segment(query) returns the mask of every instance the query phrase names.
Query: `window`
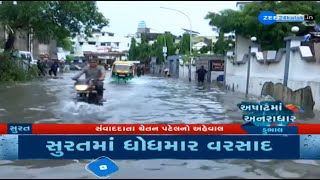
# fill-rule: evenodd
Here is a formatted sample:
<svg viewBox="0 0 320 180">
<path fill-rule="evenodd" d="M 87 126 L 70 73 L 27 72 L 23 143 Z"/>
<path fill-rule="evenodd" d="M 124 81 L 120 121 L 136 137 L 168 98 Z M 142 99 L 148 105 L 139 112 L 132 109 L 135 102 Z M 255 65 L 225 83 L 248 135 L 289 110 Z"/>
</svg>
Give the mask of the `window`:
<svg viewBox="0 0 320 180">
<path fill-rule="evenodd" d="M 91 42 L 93 41 L 87 43 L 90 45 L 95 45 L 97 43 L 95 42 Z"/>
<path fill-rule="evenodd" d="M 102 33 L 102 36 L 105 36 L 105 33 Z"/>
<path fill-rule="evenodd" d="M 115 65 L 114 68 L 114 70 L 130 70 L 130 66 L 126 65 Z"/>
<path fill-rule="evenodd" d="M 85 42 L 82 42 L 78 43 L 82 46 L 84 43 Z"/>
<path fill-rule="evenodd" d="M 101 46 L 105 46 L 107 44 L 105 43 L 101 43 Z"/>
<path fill-rule="evenodd" d="M 24 60 L 27 60 L 27 58 L 25 54 L 21 54 L 21 58 Z"/>
<path fill-rule="evenodd" d="M 107 46 L 111 46 L 111 42 L 107 42 L 107 44 L 106 42 Z"/>
<path fill-rule="evenodd" d="M 27 60 L 31 61 L 31 59 L 32 59 L 30 54 L 27 54 Z"/>
</svg>

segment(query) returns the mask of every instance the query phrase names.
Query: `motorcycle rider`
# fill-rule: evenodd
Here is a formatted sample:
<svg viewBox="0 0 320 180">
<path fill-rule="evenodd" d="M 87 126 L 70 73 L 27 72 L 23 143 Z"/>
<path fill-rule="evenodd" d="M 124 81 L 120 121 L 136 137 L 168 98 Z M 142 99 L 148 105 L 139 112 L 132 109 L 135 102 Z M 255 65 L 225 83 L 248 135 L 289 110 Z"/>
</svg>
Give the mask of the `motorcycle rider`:
<svg viewBox="0 0 320 180">
<path fill-rule="evenodd" d="M 89 80 L 93 79 L 95 84 L 94 84 L 97 91 L 97 95 L 100 102 L 104 101 L 103 100 L 104 83 L 103 82 L 105 78 L 106 71 L 105 71 L 104 67 L 98 65 L 97 59 L 93 59 L 95 58 L 89 60 L 89 65 L 84 67 L 82 70 L 82 71 L 72 78 L 74 80 L 78 80 L 84 73 L 86 79 Z"/>
</svg>

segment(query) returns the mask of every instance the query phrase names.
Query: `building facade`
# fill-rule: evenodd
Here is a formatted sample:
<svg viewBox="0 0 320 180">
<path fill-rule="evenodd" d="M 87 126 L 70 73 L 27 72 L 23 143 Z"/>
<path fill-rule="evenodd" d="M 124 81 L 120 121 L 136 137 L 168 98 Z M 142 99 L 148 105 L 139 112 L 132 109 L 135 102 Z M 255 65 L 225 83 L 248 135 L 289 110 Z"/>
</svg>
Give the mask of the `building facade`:
<svg viewBox="0 0 320 180">
<path fill-rule="evenodd" d="M 95 30 L 90 37 L 85 38 L 83 34 L 77 36 L 71 40 L 73 44 L 74 50 L 74 56 L 79 57 L 94 56 L 98 58 L 102 64 L 108 63 L 109 64 L 116 60 L 123 60 L 127 59 L 127 53 L 130 48 L 131 37 L 124 37 L 118 36 L 113 33 L 101 30 Z"/>
<path fill-rule="evenodd" d="M 83 51 L 87 51 L 100 53 L 111 52 L 119 52 L 128 51 L 130 47 L 130 41 L 131 41 L 130 37 L 121 37 L 109 32 L 99 30 L 95 30 L 92 34 L 91 37 L 85 38 L 85 36 L 83 35 L 79 35 L 72 39 L 73 46 L 75 49 L 78 43 L 81 47 Z"/>
<path fill-rule="evenodd" d="M 37 59 L 42 54 L 46 54 L 50 56 L 48 57 L 55 58 L 57 57 L 57 52 L 56 41 L 51 39 L 47 42 L 41 42 L 30 33 L 25 31 L 16 31 L 15 33 L 15 37 L 14 48 L 20 51 L 28 51 L 32 53 L 34 58 Z M 0 24 L 0 40 L 1 46 L 0 44 L 0 49 L 4 48 L 4 45 L 8 37 L 7 28 L 3 25 Z"/>
</svg>

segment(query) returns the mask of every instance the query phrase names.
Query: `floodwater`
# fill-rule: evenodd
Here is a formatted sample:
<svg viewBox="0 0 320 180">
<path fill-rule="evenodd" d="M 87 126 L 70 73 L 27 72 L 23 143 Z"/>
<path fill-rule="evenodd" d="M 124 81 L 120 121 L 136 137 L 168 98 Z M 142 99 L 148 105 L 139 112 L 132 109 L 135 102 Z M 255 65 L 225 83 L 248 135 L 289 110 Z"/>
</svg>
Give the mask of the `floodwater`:
<svg viewBox="0 0 320 180">
<path fill-rule="evenodd" d="M 100 123 L 111 123 L 115 124 L 128 123 L 218 123 L 224 124 L 229 123 L 241 123 L 242 114 L 235 105 L 244 100 L 243 95 L 239 93 L 224 92 L 217 87 L 213 86 L 199 89 L 196 84 L 174 79 L 146 76 L 134 79 L 126 84 L 113 83 L 108 78 L 105 83 L 107 103 L 101 107 L 80 103 L 75 103 L 73 99 L 75 96 L 71 79 L 72 73 L 63 75 L 61 79 L 48 79 L 40 81 L 14 85 L 0 85 L 0 123 Z M 318 178 L 320 174 L 320 161 L 311 161 L 301 160 L 297 161 L 257 160 L 164 160 L 127 160 L 115 161 L 121 169 L 109 178 L 126 178 L 130 179 L 151 178 L 168 178 L 191 179 L 204 178 L 208 179 L 219 178 L 275 178 Z M 95 177 L 85 170 L 85 165 L 90 161 L 63 161 L 59 160 L 51 161 L 46 160 L 30 161 L 4 161 L 0 162 L 0 170 L 1 178 L 79 178 L 86 179 Z M 320 116 L 316 112 L 316 117 L 302 120 L 306 123 L 316 123 Z"/>
</svg>

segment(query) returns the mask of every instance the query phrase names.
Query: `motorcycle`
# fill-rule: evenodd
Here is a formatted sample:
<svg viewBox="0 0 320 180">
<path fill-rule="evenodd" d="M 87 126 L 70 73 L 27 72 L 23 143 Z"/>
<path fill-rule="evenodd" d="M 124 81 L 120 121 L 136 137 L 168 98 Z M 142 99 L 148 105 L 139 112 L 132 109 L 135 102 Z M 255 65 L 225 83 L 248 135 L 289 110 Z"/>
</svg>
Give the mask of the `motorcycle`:
<svg viewBox="0 0 320 180">
<path fill-rule="evenodd" d="M 79 102 L 85 102 L 89 104 L 102 105 L 104 104 L 99 100 L 96 89 L 95 88 L 95 80 L 93 79 L 89 79 L 91 80 L 75 80 L 74 88 L 75 88 L 77 94 L 76 99 Z"/>
</svg>

